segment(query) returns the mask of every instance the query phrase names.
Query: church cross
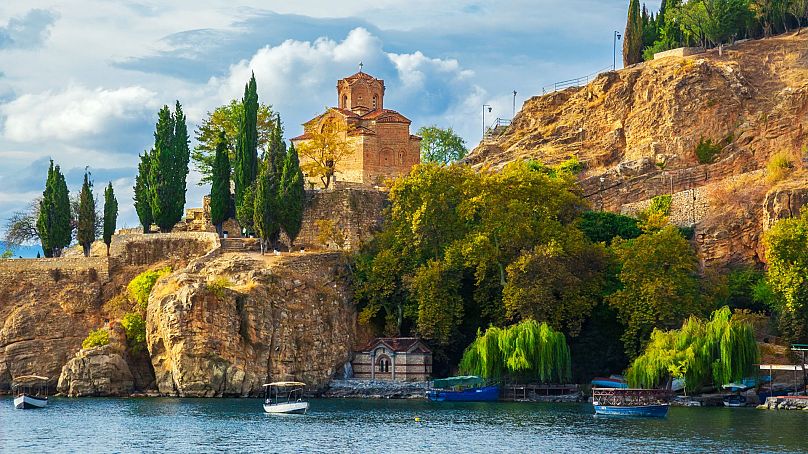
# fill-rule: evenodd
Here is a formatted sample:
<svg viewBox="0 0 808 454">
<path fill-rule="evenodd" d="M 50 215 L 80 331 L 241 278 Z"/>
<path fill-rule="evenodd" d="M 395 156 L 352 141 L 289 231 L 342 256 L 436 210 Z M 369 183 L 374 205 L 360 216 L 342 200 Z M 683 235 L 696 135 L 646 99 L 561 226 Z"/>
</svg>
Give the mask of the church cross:
<svg viewBox="0 0 808 454">
<path fill-rule="evenodd" d="M 360 60 L 359 67 L 359 71 L 361 74 L 364 65 L 363 64 Z"/>
</svg>

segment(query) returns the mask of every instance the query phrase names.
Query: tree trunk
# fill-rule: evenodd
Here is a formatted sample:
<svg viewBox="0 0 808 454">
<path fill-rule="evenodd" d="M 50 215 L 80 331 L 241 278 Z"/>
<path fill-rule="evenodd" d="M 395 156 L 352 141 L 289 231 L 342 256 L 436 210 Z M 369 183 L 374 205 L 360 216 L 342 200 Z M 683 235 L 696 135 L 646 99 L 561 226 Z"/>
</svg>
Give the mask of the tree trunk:
<svg viewBox="0 0 808 454">
<path fill-rule="evenodd" d="M 220 238 L 223 236 L 222 223 L 220 222 L 215 225 L 216 232 Z"/>
<path fill-rule="evenodd" d="M 85 257 L 89 257 L 90 253 L 90 244 L 88 243 L 84 243 L 86 244 L 82 244 L 82 246 L 83 252 Z"/>
<path fill-rule="evenodd" d="M 106 256 L 109 257 L 110 255 L 110 244 L 108 243 L 106 243 Z"/>
</svg>

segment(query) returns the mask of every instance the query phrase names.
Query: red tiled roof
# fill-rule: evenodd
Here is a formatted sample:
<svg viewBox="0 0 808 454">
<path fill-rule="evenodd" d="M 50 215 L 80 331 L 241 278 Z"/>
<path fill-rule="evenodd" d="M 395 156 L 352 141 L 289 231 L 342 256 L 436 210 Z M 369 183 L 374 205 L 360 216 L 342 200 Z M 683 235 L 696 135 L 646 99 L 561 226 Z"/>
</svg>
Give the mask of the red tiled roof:
<svg viewBox="0 0 808 454">
<path fill-rule="evenodd" d="M 308 133 L 304 133 L 296 137 L 290 139 L 291 141 L 304 140 L 311 138 L 311 135 Z"/>
<path fill-rule="evenodd" d="M 391 122 L 408 123 L 412 122 L 407 118 L 398 112 L 394 110 L 386 109 L 376 109 L 369 112 L 361 117 L 362 119 L 375 120 L 380 123 Z"/>
<path fill-rule="evenodd" d="M 366 80 L 377 80 L 376 78 L 365 73 L 361 71 L 358 72 L 345 78 L 344 80 L 352 81 L 361 79 Z"/>
<path fill-rule="evenodd" d="M 376 132 L 368 128 L 361 126 L 357 126 L 355 127 L 349 131 L 349 135 L 374 135 L 377 133 Z"/>
<path fill-rule="evenodd" d="M 383 343 L 395 352 L 406 352 L 412 348 L 415 344 L 420 343 L 427 351 L 431 353 L 431 351 L 420 339 L 412 337 L 400 337 L 396 338 L 377 338 L 359 350 L 362 351 L 370 351 L 381 343 Z"/>
</svg>

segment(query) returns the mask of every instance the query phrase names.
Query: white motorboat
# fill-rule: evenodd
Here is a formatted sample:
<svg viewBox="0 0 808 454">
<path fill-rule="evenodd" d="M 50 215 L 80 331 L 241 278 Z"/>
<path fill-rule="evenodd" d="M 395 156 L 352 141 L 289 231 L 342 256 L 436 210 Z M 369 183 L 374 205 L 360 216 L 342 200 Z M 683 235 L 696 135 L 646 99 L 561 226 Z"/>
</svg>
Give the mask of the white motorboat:
<svg viewBox="0 0 808 454">
<path fill-rule="evenodd" d="M 288 414 L 305 414 L 309 406 L 309 402 L 303 400 L 303 390 L 306 385 L 301 382 L 272 382 L 274 383 L 264 384 L 265 394 L 265 400 L 263 405 L 265 412 L 269 413 Z"/>
<path fill-rule="evenodd" d="M 42 408 L 46 406 L 48 402 L 47 393 L 47 384 L 48 378 L 34 375 L 14 377 L 12 388 L 15 396 L 14 401 L 14 405 L 16 409 L 27 409 Z"/>
</svg>

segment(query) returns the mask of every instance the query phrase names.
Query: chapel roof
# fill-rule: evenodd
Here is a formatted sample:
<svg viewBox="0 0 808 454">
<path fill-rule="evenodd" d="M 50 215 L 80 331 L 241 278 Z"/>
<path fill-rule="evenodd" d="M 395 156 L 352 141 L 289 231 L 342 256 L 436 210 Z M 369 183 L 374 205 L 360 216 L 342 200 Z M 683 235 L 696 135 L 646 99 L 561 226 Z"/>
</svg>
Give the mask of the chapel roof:
<svg viewBox="0 0 808 454">
<path fill-rule="evenodd" d="M 389 338 L 376 338 L 364 347 L 359 350 L 362 351 L 371 351 L 381 344 L 383 344 L 389 348 L 394 352 L 400 353 L 409 351 L 419 343 L 429 354 L 432 351 L 425 345 L 421 339 L 413 337 L 391 337 Z"/>
</svg>

